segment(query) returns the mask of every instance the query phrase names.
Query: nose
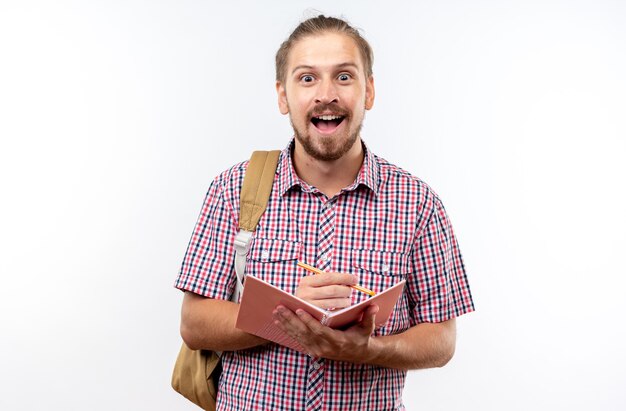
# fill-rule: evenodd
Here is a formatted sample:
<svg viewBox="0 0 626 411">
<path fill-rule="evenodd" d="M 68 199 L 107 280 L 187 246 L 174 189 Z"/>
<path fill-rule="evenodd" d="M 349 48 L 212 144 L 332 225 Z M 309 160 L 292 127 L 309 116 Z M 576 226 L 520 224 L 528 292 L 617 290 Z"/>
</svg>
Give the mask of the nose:
<svg viewBox="0 0 626 411">
<path fill-rule="evenodd" d="M 320 81 L 317 91 L 315 101 L 318 104 L 323 104 L 338 103 L 338 95 L 336 85 L 330 80 Z"/>
</svg>

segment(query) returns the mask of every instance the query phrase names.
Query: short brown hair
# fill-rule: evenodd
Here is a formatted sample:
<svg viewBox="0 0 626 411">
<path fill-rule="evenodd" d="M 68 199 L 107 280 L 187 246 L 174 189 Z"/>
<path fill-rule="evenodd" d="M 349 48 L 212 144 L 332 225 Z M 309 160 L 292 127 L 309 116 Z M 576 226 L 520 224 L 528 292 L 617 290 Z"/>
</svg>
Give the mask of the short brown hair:
<svg viewBox="0 0 626 411">
<path fill-rule="evenodd" d="M 286 76 L 287 61 L 289 53 L 295 42 L 305 37 L 313 35 L 319 35 L 328 32 L 332 32 L 346 34 L 354 40 L 358 47 L 364 64 L 364 68 L 367 78 L 373 74 L 372 68 L 373 64 L 373 52 L 368 42 L 360 35 L 359 31 L 342 19 L 321 15 L 316 17 L 310 18 L 300 23 L 285 41 L 281 45 L 276 54 L 276 80 L 281 82 L 285 80 Z"/>
</svg>

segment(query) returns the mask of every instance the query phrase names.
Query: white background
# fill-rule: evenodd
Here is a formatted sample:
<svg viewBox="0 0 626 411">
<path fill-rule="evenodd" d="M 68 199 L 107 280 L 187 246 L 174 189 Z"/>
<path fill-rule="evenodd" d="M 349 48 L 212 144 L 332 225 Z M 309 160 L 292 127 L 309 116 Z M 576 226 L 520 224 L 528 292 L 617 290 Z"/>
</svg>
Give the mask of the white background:
<svg viewBox="0 0 626 411">
<path fill-rule="evenodd" d="M 617 410 L 626 408 L 624 297 L 626 106 L 626 3 L 622 1 L 419 1 L 412 2 L 318 1 L 212 3 L 197 1 L 1 1 L 0 6 L 0 410 L 193 410 L 168 386 L 179 344 L 178 325 L 182 294 L 172 287 L 207 187 L 215 174 L 248 157 L 253 149 L 284 148 L 292 134 L 288 120 L 277 112 L 273 60 L 275 50 L 302 18 L 313 15 L 309 8 L 345 17 L 363 31 L 375 50 L 376 104 L 367 116 L 362 136 L 374 152 L 421 177 L 440 194 L 452 219 L 466 263 L 477 311 L 459 319 L 456 357 L 443 369 L 410 372 L 403 397 L 409 410 Z"/>
</svg>

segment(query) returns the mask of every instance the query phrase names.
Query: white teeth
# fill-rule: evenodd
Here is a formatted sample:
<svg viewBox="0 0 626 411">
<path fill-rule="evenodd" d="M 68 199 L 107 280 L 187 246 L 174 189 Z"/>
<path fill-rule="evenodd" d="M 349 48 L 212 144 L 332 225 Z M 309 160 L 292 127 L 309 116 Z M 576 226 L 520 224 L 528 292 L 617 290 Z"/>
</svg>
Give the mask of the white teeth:
<svg viewBox="0 0 626 411">
<path fill-rule="evenodd" d="M 317 117 L 318 119 L 327 121 L 339 119 L 341 118 L 341 116 L 331 115 L 322 115 L 324 116 L 319 116 Z"/>
</svg>

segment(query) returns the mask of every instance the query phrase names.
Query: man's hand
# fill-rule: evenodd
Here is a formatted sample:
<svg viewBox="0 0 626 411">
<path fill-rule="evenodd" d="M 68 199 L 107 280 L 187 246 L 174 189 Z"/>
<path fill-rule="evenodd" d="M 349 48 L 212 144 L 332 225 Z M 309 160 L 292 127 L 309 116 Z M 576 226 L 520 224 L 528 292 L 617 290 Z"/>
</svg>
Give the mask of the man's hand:
<svg viewBox="0 0 626 411">
<path fill-rule="evenodd" d="M 297 340 L 306 350 L 308 354 L 314 357 L 326 358 L 334 360 L 358 363 L 368 362 L 372 354 L 371 349 L 372 334 L 375 328 L 375 316 L 379 309 L 378 305 L 371 305 L 365 310 L 362 321 L 343 331 L 335 330 L 321 324 L 314 318 L 303 310 L 299 309 L 294 313 L 280 304 L 273 312 L 276 325 L 293 338 Z"/>
<path fill-rule="evenodd" d="M 398 334 L 372 337 L 375 327 L 375 316 L 379 309 L 377 305 L 370 305 L 365 311 L 361 322 L 343 331 L 335 330 L 323 325 L 303 310 L 299 310 L 295 313 L 280 304 L 273 312 L 275 324 L 300 343 L 310 356 L 354 363 L 363 363 L 397 369 L 420 369 L 444 366 L 452 357 L 454 353 L 456 336 L 455 318 L 439 323 L 420 323 Z"/>
<path fill-rule="evenodd" d="M 302 277 L 295 293 L 296 296 L 306 301 L 323 309 L 336 309 L 348 307 L 351 303 L 350 297 L 352 292 L 351 285 L 357 284 L 357 280 L 355 276 L 350 274 L 328 272 L 323 274 L 313 275 Z"/>
</svg>

